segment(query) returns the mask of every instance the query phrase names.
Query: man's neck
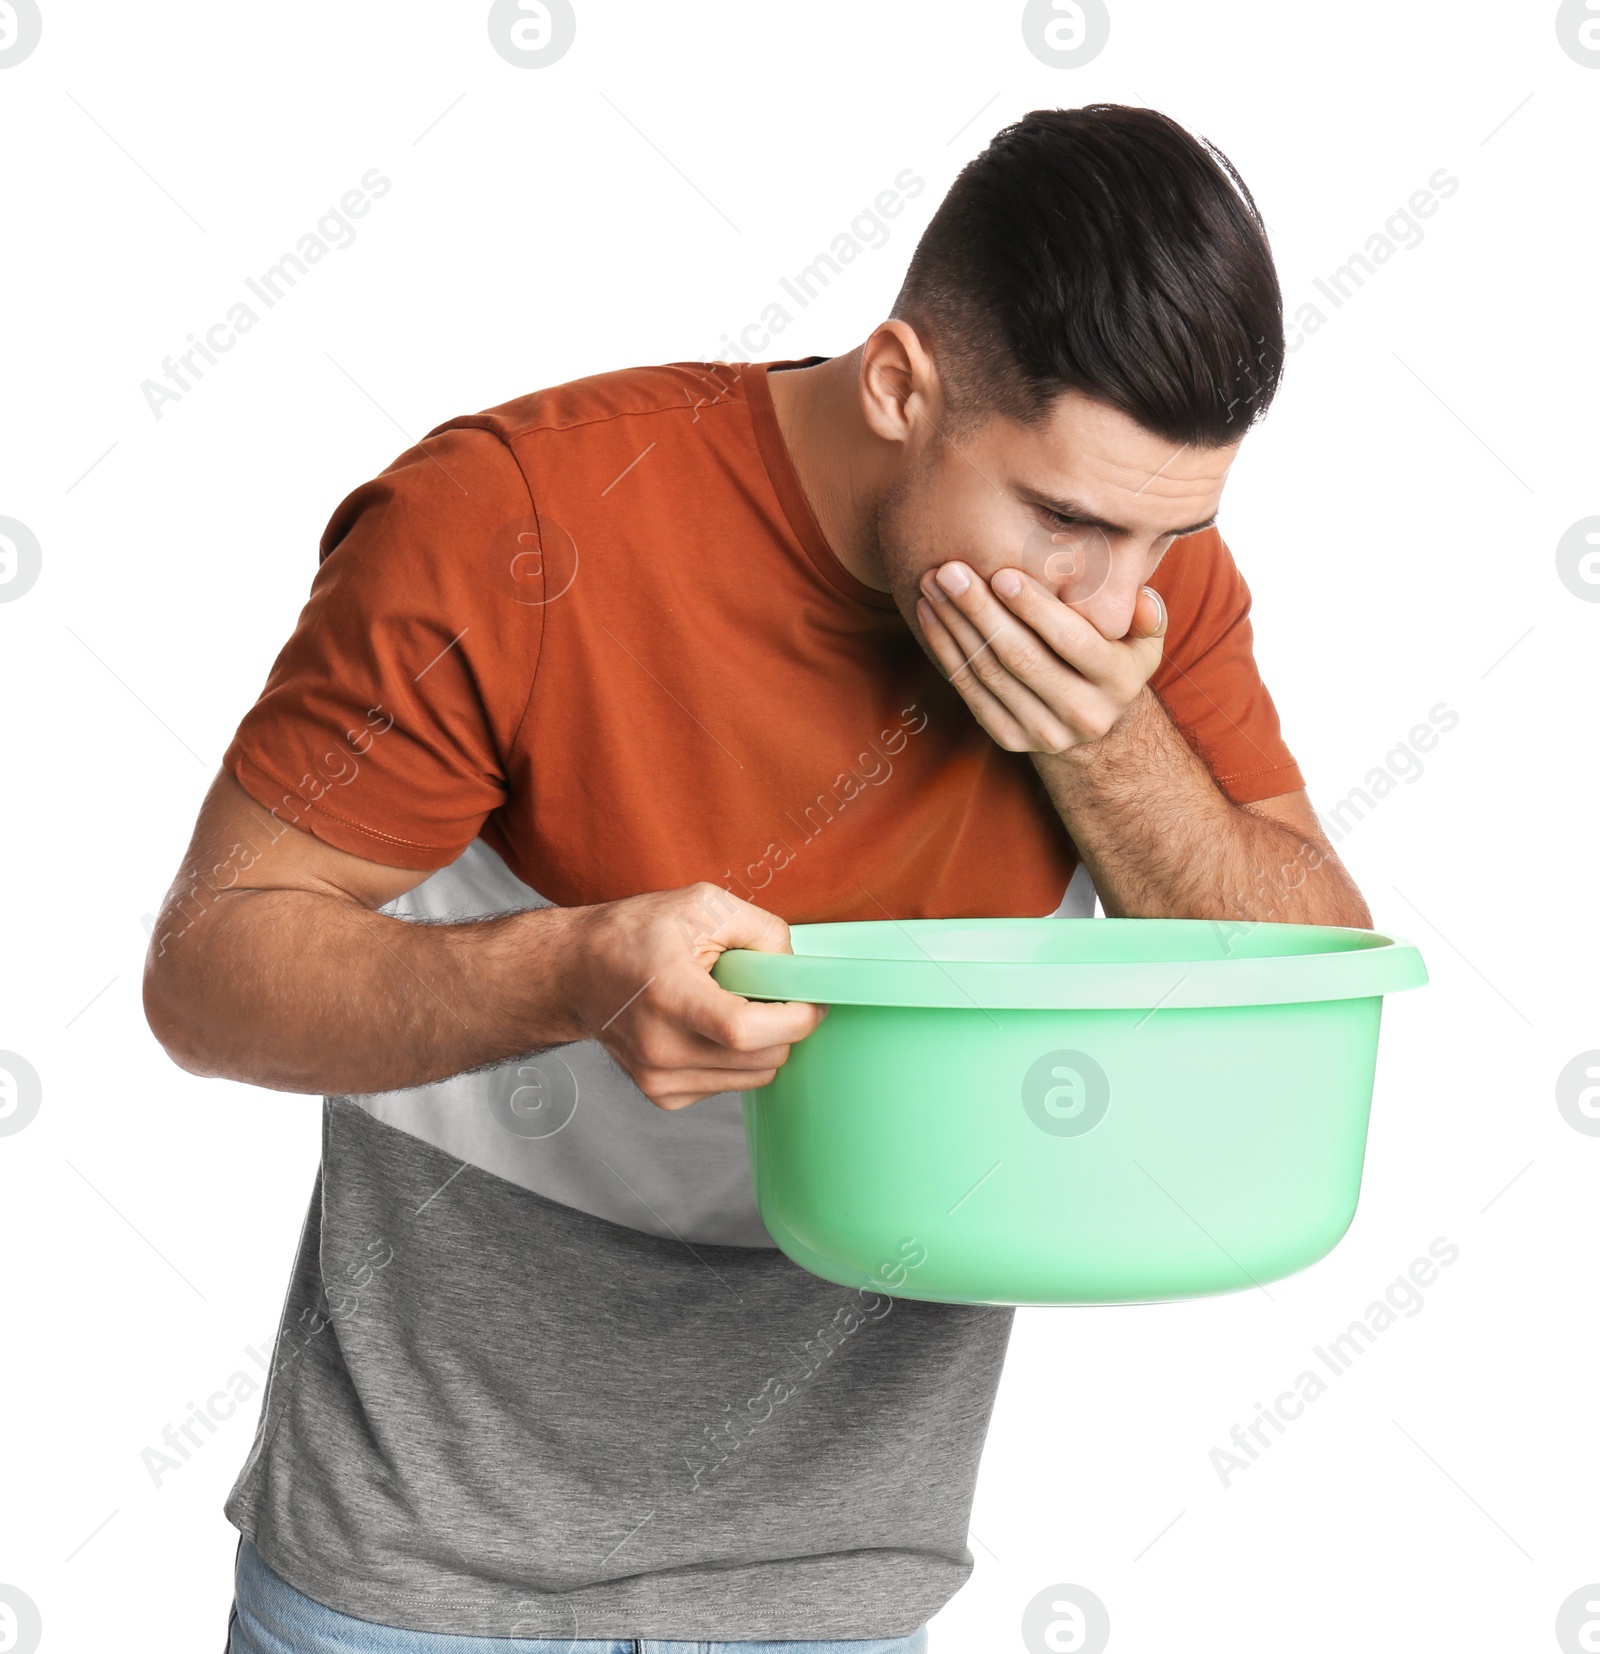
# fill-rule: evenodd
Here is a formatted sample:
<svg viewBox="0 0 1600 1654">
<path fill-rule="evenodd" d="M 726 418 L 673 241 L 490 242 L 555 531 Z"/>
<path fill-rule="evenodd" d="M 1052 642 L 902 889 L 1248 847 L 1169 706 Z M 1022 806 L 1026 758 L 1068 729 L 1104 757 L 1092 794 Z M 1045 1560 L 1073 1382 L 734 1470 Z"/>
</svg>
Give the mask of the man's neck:
<svg viewBox="0 0 1600 1654">
<path fill-rule="evenodd" d="M 862 414 L 858 384 L 861 352 L 859 348 L 812 367 L 769 373 L 768 382 L 779 428 L 805 495 L 830 549 L 847 572 L 877 591 L 889 590 L 877 547 L 871 505 L 875 492 L 873 453 L 877 443 Z"/>
</svg>

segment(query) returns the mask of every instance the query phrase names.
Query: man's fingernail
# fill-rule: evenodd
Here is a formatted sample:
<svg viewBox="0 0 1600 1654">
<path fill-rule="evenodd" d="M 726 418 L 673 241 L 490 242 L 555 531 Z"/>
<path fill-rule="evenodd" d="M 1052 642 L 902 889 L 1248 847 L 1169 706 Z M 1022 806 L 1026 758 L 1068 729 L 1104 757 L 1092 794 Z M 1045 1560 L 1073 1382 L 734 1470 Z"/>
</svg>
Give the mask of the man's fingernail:
<svg viewBox="0 0 1600 1654">
<path fill-rule="evenodd" d="M 1160 632 L 1167 624 L 1167 609 L 1161 595 L 1152 588 L 1147 586 L 1142 589 L 1153 599 L 1157 609 L 1156 629 Z"/>
<path fill-rule="evenodd" d="M 937 572 L 936 578 L 939 585 L 952 596 L 959 596 L 968 589 L 970 582 L 964 570 L 957 564 L 948 564 L 941 567 Z"/>
<path fill-rule="evenodd" d="M 1022 590 L 1022 582 L 1020 577 L 1014 570 L 1006 569 L 996 573 L 990 584 L 1000 595 L 1009 598 L 1019 595 Z"/>
</svg>

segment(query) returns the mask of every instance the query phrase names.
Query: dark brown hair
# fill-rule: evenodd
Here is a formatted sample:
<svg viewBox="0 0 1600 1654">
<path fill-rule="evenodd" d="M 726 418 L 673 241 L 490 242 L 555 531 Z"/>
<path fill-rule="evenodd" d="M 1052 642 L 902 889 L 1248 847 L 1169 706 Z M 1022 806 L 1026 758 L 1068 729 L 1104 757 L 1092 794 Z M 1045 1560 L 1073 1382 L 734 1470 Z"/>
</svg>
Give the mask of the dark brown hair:
<svg viewBox="0 0 1600 1654">
<path fill-rule="evenodd" d="M 916 327 L 937 363 L 951 421 L 962 428 L 995 412 L 1032 424 L 1045 416 L 1059 394 L 1075 389 L 1117 408 L 1156 435 L 1209 448 L 1232 443 L 1264 413 L 1278 387 L 1283 363 L 1282 299 L 1264 226 L 1249 191 L 1225 155 L 1156 110 L 1094 103 L 1080 108 L 1036 110 L 1003 130 L 959 174 L 920 240 L 891 314 Z"/>
</svg>

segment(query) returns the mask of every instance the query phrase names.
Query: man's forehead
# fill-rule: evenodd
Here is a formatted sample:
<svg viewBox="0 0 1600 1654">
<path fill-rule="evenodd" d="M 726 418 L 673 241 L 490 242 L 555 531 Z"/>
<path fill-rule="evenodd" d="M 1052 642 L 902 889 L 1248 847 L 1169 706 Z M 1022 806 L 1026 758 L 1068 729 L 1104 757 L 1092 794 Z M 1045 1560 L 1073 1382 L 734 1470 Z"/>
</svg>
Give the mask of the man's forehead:
<svg viewBox="0 0 1600 1654">
<path fill-rule="evenodd" d="M 1032 439 L 1032 447 L 1062 465 L 1099 467 L 1124 486 L 1129 472 L 1139 479 L 1134 487 L 1148 480 L 1152 486 L 1163 480 L 1178 487 L 1215 486 L 1223 480 L 1238 451 L 1239 442 L 1218 448 L 1177 441 L 1152 433 L 1123 412 L 1075 391 L 1057 398 L 1048 415 L 1034 426 L 1022 427 Z"/>
<path fill-rule="evenodd" d="M 1015 487 L 1049 506 L 1068 505 L 1075 514 L 1121 524 L 1133 517 L 1143 520 L 1187 507 L 1206 507 L 1183 519 L 1209 516 L 1239 449 L 1237 443 L 1219 449 L 1177 442 L 1153 434 L 1119 411 L 1073 392 L 1059 398 L 1048 417 L 1034 426 L 1012 425 L 1006 435 L 1007 471 Z"/>
</svg>

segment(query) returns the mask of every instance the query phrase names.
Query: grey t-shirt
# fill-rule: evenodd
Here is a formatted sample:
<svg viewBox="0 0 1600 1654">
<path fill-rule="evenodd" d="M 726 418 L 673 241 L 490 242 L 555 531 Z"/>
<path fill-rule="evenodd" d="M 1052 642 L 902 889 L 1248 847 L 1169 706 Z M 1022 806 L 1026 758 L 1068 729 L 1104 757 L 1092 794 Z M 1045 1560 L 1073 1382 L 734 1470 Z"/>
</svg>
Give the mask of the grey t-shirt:
<svg viewBox="0 0 1600 1654">
<path fill-rule="evenodd" d="M 323 1159 L 294 1270 L 257 1438 L 225 1511 L 280 1576 L 325 1606 L 380 1624 L 457 1635 L 751 1640 L 894 1637 L 912 1632 L 955 1594 L 973 1566 L 965 1538 L 977 1467 L 1012 1319 L 1007 1309 L 936 1305 L 833 1286 L 777 1252 L 756 1211 L 738 1097 L 726 1092 L 674 1113 L 655 1109 L 601 1046 L 590 1040 L 529 1060 L 385 1095 L 325 1100 Z M 415 921 L 455 920 L 548 904 L 481 841 L 384 910 Z M 1080 869 L 1058 911 L 1092 913 L 1094 890 Z"/>
<path fill-rule="evenodd" d="M 734 1639 L 870 1638 L 906 1635 L 936 1612 L 968 1577 L 967 1522 L 979 1457 L 1011 1323 L 1010 1310 L 900 1300 L 822 1282 L 768 1247 L 693 1242 L 652 1234 L 564 1205 L 445 1153 L 344 1098 L 325 1100 L 323 1160 L 294 1270 L 257 1439 L 225 1509 L 276 1572 L 309 1597 L 357 1618 L 422 1631 L 491 1637 Z"/>
</svg>

